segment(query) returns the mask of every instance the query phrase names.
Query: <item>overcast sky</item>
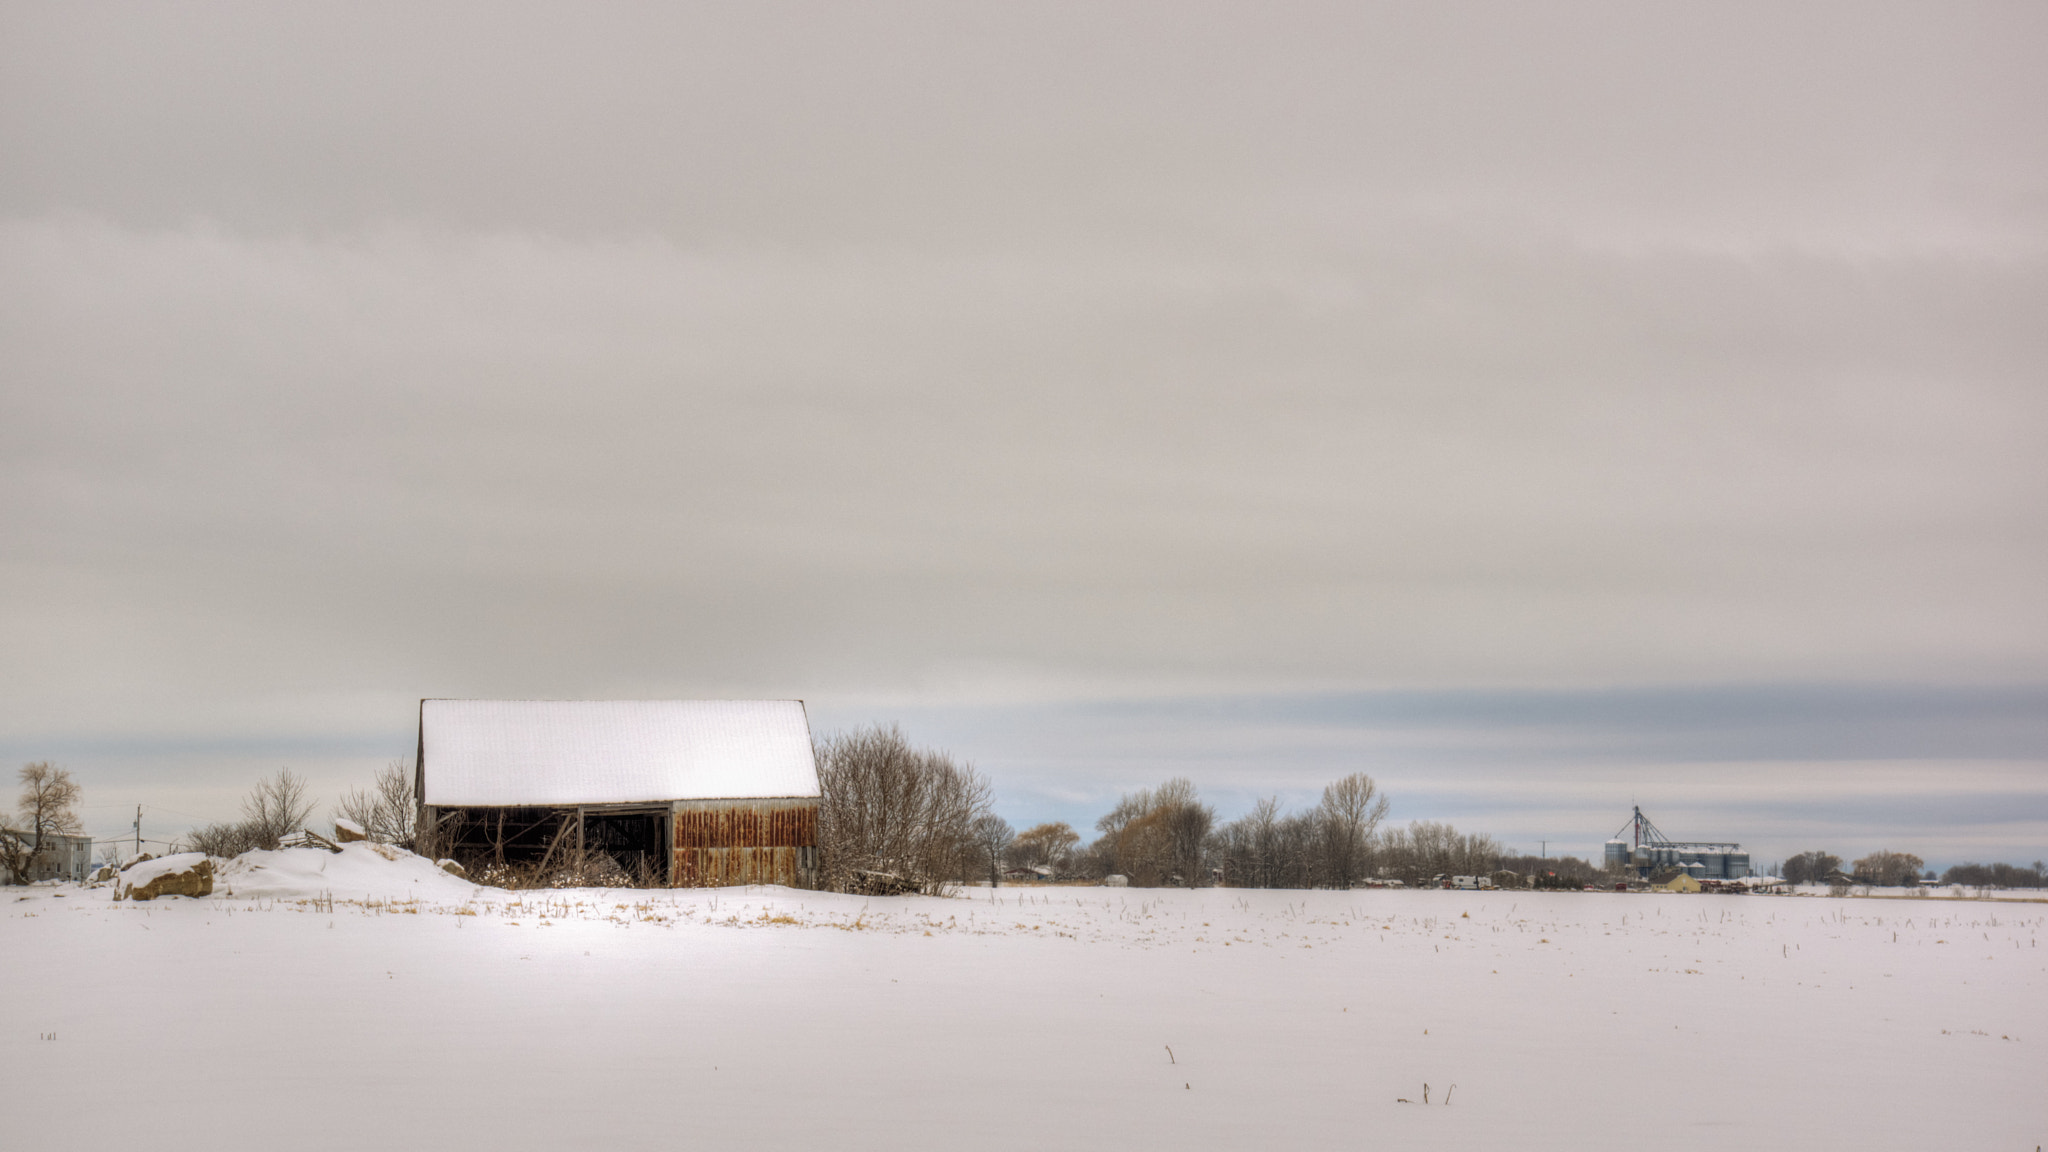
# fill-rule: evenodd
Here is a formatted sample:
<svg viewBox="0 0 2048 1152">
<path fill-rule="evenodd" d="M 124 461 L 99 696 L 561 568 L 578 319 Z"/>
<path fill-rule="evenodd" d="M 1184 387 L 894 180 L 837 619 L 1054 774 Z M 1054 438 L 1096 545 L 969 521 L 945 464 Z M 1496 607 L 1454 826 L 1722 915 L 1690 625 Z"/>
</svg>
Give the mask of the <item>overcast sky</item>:
<svg viewBox="0 0 2048 1152">
<path fill-rule="evenodd" d="M 1305 803 L 1325 779 L 1363 768 L 1387 782 L 1398 818 L 1444 818 L 1524 847 L 1594 851 L 1640 801 L 1670 833 L 1745 840 L 1766 860 L 1809 847 L 2030 861 L 2048 854 L 2048 18 L 2041 5 L 1203 5 L 0 5 L 0 753 L 69 766 L 87 787 L 91 829 L 111 835 L 144 803 L 155 835 L 226 815 L 254 777 L 289 763 L 331 796 L 411 749 L 419 697 L 803 697 L 819 729 L 893 719 L 990 773 L 1011 819 L 1091 821 L 1122 790 L 1189 774 L 1229 817 L 1264 791 Z"/>
</svg>

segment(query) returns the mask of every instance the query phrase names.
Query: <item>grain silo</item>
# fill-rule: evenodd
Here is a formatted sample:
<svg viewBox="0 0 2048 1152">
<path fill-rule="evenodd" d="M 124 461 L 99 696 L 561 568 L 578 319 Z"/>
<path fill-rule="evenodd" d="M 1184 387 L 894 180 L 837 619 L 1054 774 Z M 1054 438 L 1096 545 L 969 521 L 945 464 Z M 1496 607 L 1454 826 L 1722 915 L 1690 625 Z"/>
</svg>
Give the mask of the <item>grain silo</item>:
<svg viewBox="0 0 2048 1152">
<path fill-rule="evenodd" d="M 1641 879 L 1654 872 L 1677 868 L 1698 879 L 1737 880 L 1750 876 L 1750 858 L 1737 842 L 1686 842 L 1672 840 L 1651 823 L 1638 806 L 1627 824 L 1606 845 L 1606 860 L 1612 867 L 1618 860 Z"/>
</svg>

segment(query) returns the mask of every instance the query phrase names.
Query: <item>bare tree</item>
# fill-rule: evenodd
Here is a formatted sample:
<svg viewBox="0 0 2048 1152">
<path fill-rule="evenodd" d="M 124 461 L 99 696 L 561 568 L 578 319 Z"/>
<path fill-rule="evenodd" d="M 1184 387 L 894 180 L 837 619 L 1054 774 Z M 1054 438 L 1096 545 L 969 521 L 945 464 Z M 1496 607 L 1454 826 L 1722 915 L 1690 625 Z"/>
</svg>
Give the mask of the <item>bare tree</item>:
<svg viewBox="0 0 2048 1152">
<path fill-rule="evenodd" d="M 1478 875 L 1493 872 L 1505 853 L 1500 843 L 1483 834 L 1460 834 L 1448 823 L 1417 820 L 1404 829 L 1395 829 L 1381 838 L 1380 853 L 1389 872 L 1411 884 L 1428 880 L 1434 876 L 1459 874 Z"/>
<path fill-rule="evenodd" d="M 1243 882 L 1252 887 L 1273 887 L 1277 883 L 1279 858 L 1277 830 L 1280 818 L 1278 796 L 1268 796 L 1257 801 L 1250 812 L 1240 820 L 1248 874 Z"/>
<path fill-rule="evenodd" d="M 44 851 L 46 837 L 79 832 L 80 822 L 75 810 L 83 791 L 66 770 L 54 767 L 46 761 L 23 765 L 19 773 L 18 820 L 20 827 L 0 835 L 0 867 L 5 867 L 14 883 L 29 882 L 35 861 Z"/>
<path fill-rule="evenodd" d="M 28 839 L 22 832 L 0 824 L 0 872 L 4 872 L 4 876 L 0 876 L 0 883 L 26 883 L 30 881 L 30 862 L 33 856 Z"/>
<path fill-rule="evenodd" d="M 1002 860 L 1006 852 L 1017 838 L 1012 828 L 1006 820 L 989 812 L 973 820 L 970 825 L 969 836 L 979 856 L 985 856 L 991 887 L 999 887 Z"/>
<path fill-rule="evenodd" d="M 1247 887 L 1348 887 L 1371 872 L 1378 828 L 1387 814 L 1389 802 L 1369 776 L 1359 772 L 1328 785 L 1314 810 L 1283 816 L 1277 796 L 1260 799 L 1249 813 L 1219 830 L 1215 842 L 1224 867 L 1226 882 Z"/>
<path fill-rule="evenodd" d="M 1096 829 L 1101 835 L 1095 846 L 1096 853 L 1101 859 L 1101 866 L 1109 873 L 1131 874 L 1133 861 L 1124 859 L 1123 852 L 1127 830 L 1151 811 L 1152 799 L 1149 789 L 1123 795 L 1115 807 L 1096 822 Z"/>
<path fill-rule="evenodd" d="M 344 795 L 336 810 L 339 815 L 361 825 L 371 840 L 411 848 L 414 843 L 418 807 L 415 796 L 414 775 L 403 759 L 393 761 L 378 772 L 371 790 L 353 789 Z"/>
<path fill-rule="evenodd" d="M 306 782 L 286 768 L 281 768 L 274 776 L 260 781 L 243 801 L 244 821 L 249 840 L 257 848 L 276 849 L 282 839 L 302 829 L 315 807 L 315 801 L 309 796 Z"/>
<path fill-rule="evenodd" d="M 1048 822 L 1033 827 L 1018 835 L 1015 844 L 1014 853 L 1026 866 L 1044 866 L 1057 875 L 1068 866 L 1074 848 L 1081 837 L 1065 822 Z"/>
<path fill-rule="evenodd" d="M 1818 850 L 1800 853 L 1786 860 L 1783 865 L 1783 878 L 1793 884 L 1821 883 L 1830 874 L 1838 871 L 1842 863 L 1841 858 L 1833 854 Z"/>
<path fill-rule="evenodd" d="M 1115 808 L 1096 823 L 1103 834 L 1094 851 L 1138 887 L 1161 886 L 1177 880 L 1190 888 L 1208 883 L 1206 851 L 1215 811 L 1200 802 L 1193 782 L 1177 777 L 1156 790 L 1143 790 L 1123 796 Z"/>
<path fill-rule="evenodd" d="M 1389 799 L 1378 793 L 1375 783 L 1368 774 L 1354 773 L 1326 787 L 1318 811 L 1323 828 L 1323 852 L 1327 882 L 1334 887 L 1347 890 L 1364 875 L 1375 832 L 1389 810 Z"/>
<path fill-rule="evenodd" d="M 1307 886 L 1307 882 L 1296 867 L 1302 830 L 1300 817 L 1282 816 L 1278 798 L 1270 796 L 1258 800 L 1247 814 L 1222 826 L 1216 833 L 1216 849 L 1228 884 L 1241 887 L 1267 888 Z"/>
<path fill-rule="evenodd" d="M 274 776 L 259 781 L 242 801 L 243 819 L 235 822 L 213 823 L 192 830 L 185 838 L 191 850 L 215 857 L 233 857 L 252 850 L 276 850 L 283 839 L 302 829 L 316 806 L 305 781 L 286 768 L 281 768 Z"/>
<path fill-rule="evenodd" d="M 1167 847 L 1171 870 L 1181 878 L 1183 886 L 1190 888 L 1208 885 L 1210 879 L 1204 851 L 1215 817 L 1214 809 L 1200 802 L 1192 782 L 1184 778 L 1176 778 L 1163 785 L 1155 797 L 1155 810 L 1160 816 Z"/>
<path fill-rule="evenodd" d="M 826 738 L 815 747 L 823 794 L 819 811 L 820 875 L 825 886 L 848 891 L 881 876 L 935 894 L 960 871 L 958 864 L 973 850 L 970 829 L 974 820 L 988 811 L 989 786 L 973 769 L 940 752 L 913 748 L 898 727 L 873 727 Z"/>
<path fill-rule="evenodd" d="M 1883 887 L 1894 887 L 1912 884 L 1919 879 L 1925 861 L 1913 854 L 1888 851 L 1878 851 L 1854 862 L 1853 875 L 1862 882 Z"/>
</svg>

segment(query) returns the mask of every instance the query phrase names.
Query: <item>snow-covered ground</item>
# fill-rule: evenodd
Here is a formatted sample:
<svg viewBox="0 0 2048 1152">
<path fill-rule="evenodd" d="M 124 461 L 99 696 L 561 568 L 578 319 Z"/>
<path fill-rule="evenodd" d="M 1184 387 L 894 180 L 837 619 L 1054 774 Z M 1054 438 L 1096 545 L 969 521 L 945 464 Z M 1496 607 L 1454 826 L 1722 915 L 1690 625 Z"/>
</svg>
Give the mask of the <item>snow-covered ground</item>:
<svg viewBox="0 0 2048 1152">
<path fill-rule="evenodd" d="M 2031 1149 L 2048 1138 L 2048 905 L 1749 896 L 1411 891 L 1281 892 L 1059 888 L 972 890 L 957 898 L 860 898 L 776 889 L 509 893 L 471 887 L 415 859 L 377 866 L 355 845 L 339 857 L 304 849 L 226 866 L 214 898 L 113 904 L 110 888 L 0 889 L 0 1126 L 12 1146 L 131 1144 L 156 1150 L 244 1147 L 677 1148 L 1562 1148 Z"/>
<path fill-rule="evenodd" d="M 1846 891 L 1847 896 L 1889 899 L 1936 899 L 1995 900 L 2048 903 L 2048 890 L 2039 889 L 1979 887 L 1960 885 L 1936 885 L 1905 888 L 1892 888 L 1869 886 L 1851 886 Z M 1828 885 L 1804 884 L 1793 886 L 1792 890 L 1799 895 L 1814 896 L 1832 896 L 1834 891 Z"/>
</svg>

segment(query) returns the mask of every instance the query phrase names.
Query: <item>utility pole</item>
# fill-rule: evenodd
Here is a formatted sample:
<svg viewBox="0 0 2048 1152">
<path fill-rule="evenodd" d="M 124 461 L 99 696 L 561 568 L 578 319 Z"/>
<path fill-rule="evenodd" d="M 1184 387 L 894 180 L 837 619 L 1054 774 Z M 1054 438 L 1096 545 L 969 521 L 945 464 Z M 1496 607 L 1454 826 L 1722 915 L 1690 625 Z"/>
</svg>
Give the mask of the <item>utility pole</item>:
<svg viewBox="0 0 2048 1152">
<path fill-rule="evenodd" d="M 1542 858 L 1547 859 L 1547 841 L 1539 841 L 1541 848 L 1541 854 Z"/>
<path fill-rule="evenodd" d="M 140 856 L 141 850 L 140 823 L 142 812 L 142 807 L 139 803 L 136 809 L 136 813 L 134 825 L 135 839 L 135 854 Z"/>
</svg>

